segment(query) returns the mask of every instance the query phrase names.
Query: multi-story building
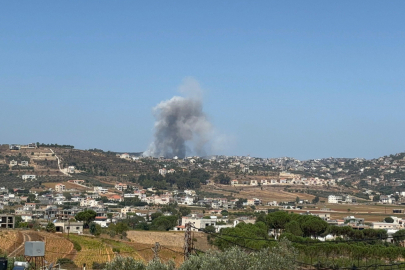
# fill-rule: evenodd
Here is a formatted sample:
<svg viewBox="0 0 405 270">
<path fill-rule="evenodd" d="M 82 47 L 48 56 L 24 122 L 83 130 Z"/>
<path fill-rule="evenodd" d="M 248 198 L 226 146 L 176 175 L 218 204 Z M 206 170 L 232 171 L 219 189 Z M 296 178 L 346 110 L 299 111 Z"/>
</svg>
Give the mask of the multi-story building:
<svg viewBox="0 0 405 270">
<path fill-rule="evenodd" d="M 61 184 L 57 184 L 56 186 L 55 184 L 55 191 L 58 192 L 63 192 L 67 189 L 65 189 L 65 185 Z"/>
<path fill-rule="evenodd" d="M 120 191 L 122 192 L 123 191 L 127 189 L 128 188 L 126 184 L 120 183 L 119 183 L 115 185 L 115 188 Z"/>
<path fill-rule="evenodd" d="M 0 228 L 14 228 L 15 220 L 15 216 L 13 215 L 0 215 Z"/>
<path fill-rule="evenodd" d="M 328 203 L 341 203 L 342 201 L 342 196 L 333 195 L 329 195 L 328 198 Z"/>
</svg>

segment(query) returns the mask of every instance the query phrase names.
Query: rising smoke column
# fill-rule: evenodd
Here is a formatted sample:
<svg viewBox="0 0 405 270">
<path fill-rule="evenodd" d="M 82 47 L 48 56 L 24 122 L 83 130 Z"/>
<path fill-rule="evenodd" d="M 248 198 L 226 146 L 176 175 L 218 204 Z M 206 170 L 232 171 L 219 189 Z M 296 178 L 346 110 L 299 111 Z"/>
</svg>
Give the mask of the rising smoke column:
<svg viewBox="0 0 405 270">
<path fill-rule="evenodd" d="M 212 130 L 212 126 L 203 111 L 201 92 L 198 82 L 191 78 L 187 78 L 184 82 L 179 91 L 192 95 L 188 97 L 175 96 L 169 100 L 163 101 L 156 106 L 153 110 L 156 120 L 154 128 L 155 128 L 154 141 L 144 155 L 159 157 L 157 156 L 163 156 L 169 158 L 176 156 L 180 158 L 184 158 L 188 150 L 200 156 L 205 154 L 204 147 L 209 140 Z M 188 145 L 192 145 L 192 149 L 188 149 Z"/>
</svg>

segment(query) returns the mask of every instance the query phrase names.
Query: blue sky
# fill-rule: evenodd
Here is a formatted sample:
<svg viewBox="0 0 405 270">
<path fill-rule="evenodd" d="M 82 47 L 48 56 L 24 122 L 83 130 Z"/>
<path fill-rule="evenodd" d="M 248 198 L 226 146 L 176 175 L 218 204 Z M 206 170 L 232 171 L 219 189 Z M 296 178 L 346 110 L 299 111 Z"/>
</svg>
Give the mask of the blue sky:
<svg viewBox="0 0 405 270">
<path fill-rule="evenodd" d="M 115 151 L 144 151 L 152 141 L 154 119 L 151 111 L 155 105 L 176 95 L 183 79 L 190 76 L 198 80 L 204 90 L 204 109 L 217 131 L 227 142 L 217 154 L 275 157 L 288 156 L 303 159 L 329 157 L 361 157 L 372 158 L 405 150 L 405 25 L 403 15 L 405 1 L 265 1 L 9 1 L 3 2 L 0 7 L 0 143 L 21 143 L 38 142 L 72 144 L 81 149 L 96 148 Z"/>
</svg>

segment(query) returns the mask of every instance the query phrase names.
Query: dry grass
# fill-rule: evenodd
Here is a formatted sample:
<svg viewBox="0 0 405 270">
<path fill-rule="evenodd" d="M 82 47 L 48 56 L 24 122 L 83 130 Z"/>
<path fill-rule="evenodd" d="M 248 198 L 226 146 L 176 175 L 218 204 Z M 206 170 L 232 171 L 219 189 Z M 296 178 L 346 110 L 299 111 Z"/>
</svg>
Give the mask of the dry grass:
<svg viewBox="0 0 405 270">
<path fill-rule="evenodd" d="M 45 242 L 46 253 L 45 258 L 48 262 L 56 262 L 58 258 L 72 257 L 68 255 L 71 254 L 73 250 L 73 245 L 69 240 L 65 239 L 62 235 L 58 234 L 49 233 L 43 232 L 38 232 L 38 234 Z"/>
<path fill-rule="evenodd" d="M 23 241 L 23 237 L 22 236 L 18 231 L 14 230 L 4 230 L 0 231 L 0 247 L 1 251 L 8 253 L 12 252 L 14 250 L 19 246 L 20 246 Z"/>
<path fill-rule="evenodd" d="M 50 188 L 55 189 L 55 185 L 60 183 L 64 185 L 65 185 L 66 189 L 86 190 L 89 189 L 82 186 L 72 183 L 65 181 L 67 182 L 56 182 L 42 183 L 46 188 Z"/>
<path fill-rule="evenodd" d="M 203 186 L 201 190 L 208 192 L 221 194 L 223 196 L 232 196 L 236 198 L 256 198 L 260 199 L 264 202 L 275 201 L 295 201 L 297 196 L 303 199 L 312 200 L 315 196 L 309 194 L 303 193 L 292 193 L 284 191 L 284 187 L 262 186 L 264 187 L 252 186 L 239 186 L 235 187 L 224 185 L 219 185 L 217 186 Z"/>
<path fill-rule="evenodd" d="M 127 237 L 133 242 L 137 244 L 146 244 L 152 247 L 158 241 L 162 246 L 166 246 L 177 251 L 182 251 L 184 244 L 184 232 L 172 232 L 174 231 L 167 232 L 145 231 L 127 231 L 128 236 Z M 205 234 L 201 232 L 195 232 L 193 238 L 195 239 L 194 244 L 197 249 L 203 250 L 207 250 L 213 248 L 208 242 Z"/>
<path fill-rule="evenodd" d="M 115 256 L 112 248 L 118 249 L 121 256 L 129 256 L 142 261 L 147 262 L 153 259 L 154 254 L 151 249 L 155 244 L 155 242 L 159 242 L 162 247 L 159 253 L 159 256 L 162 261 L 166 261 L 173 260 L 179 266 L 183 261 L 182 250 L 182 243 L 180 239 L 184 237 L 184 234 L 178 234 L 178 239 L 177 243 L 179 246 L 181 242 L 181 247 L 172 246 L 159 231 L 155 236 L 157 241 L 152 241 L 149 243 L 141 243 L 138 241 L 125 241 L 118 239 L 112 239 L 108 237 L 93 237 L 74 235 L 70 235 L 71 239 L 78 242 L 82 247 L 81 251 L 77 252 L 73 260 L 78 267 L 84 263 L 91 265 L 95 262 L 101 263 L 111 261 Z"/>
</svg>

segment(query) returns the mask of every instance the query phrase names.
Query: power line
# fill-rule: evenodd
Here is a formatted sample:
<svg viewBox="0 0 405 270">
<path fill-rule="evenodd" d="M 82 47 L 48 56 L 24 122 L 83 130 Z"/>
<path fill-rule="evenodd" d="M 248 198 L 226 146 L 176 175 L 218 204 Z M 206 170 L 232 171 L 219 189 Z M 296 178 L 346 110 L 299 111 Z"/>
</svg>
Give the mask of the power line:
<svg viewBox="0 0 405 270">
<path fill-rule="evenodd" d="M 161 247 L 176 253 L 183 254 L 185 253 L 178 251 L 177 251 L 164 246 L 161 246 Z"/>
</svg>

